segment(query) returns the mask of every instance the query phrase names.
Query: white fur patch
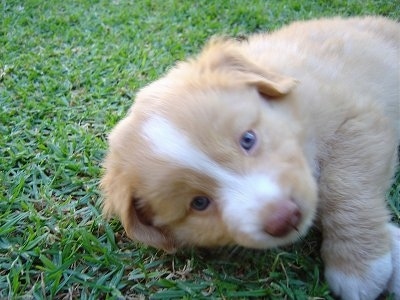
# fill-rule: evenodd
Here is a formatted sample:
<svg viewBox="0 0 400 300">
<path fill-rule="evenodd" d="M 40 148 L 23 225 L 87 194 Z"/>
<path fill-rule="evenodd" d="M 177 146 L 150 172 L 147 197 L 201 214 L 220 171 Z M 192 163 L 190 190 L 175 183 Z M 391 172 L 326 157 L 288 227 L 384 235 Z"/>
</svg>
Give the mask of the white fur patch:
<svg viewBox="0 0 400 300">
<path fill-rule="evenodd" d="M 278 185 L 267 174 L 251 174 L 251 175 L 236 177 L 228 184 L 223 185 L 220 190 L 221 198 L 223 201 L 223 217 L 228 225 L 232 226 L 231 230 L 237 232 L 244 233 L 247 237 L 251 239 L 250 244 L 246 245 L 249 241 L 248 240 L 240 241 L 240 245 L 252 247 L 268 247 L 277 245 L 276 239 L 268 237 L 263 230 L 263 221 L 258 217 L 260 209 L 268 203 L 276 201 L 282 196 L 282 192 Z"/>
<path fill-rule="evenodd" d="M 144 135 L 150 143 L 153 152 L 163 157 L 168 157 L 170 161 L 180 166 L 192 169 L 201 173 L 206 173 L 220 183 L 220 186 L 227 187 L 239 194 L 248 195 L 247 190 L 249 189 L 257 191 L 263 190 L 264 194 L 261 196 L 268 197 L 275 197 L 279 192 L 279 188 L 266 175 L 260 175 L 242 176 L 235 174 L 231 171 L 223 168 L 203 152 L 193 146 L 186 134 L 172 125 L 173 124 L 164 118 L 159 116 L 155 116 L 150 119 L 143 125 L 142 130 Z M 232 187 L 239 186 L 236 188 Z"/>
<path fill-rule="evenodd" d="M 190 168 L 199 171 L 211 168 L 215 172 L 216 165 L 203 153 L 194 147 L 190 142 L 190 141 L 183 132 L 173 126 L 169 121 L 162 117 L 158 116 L 154 116 L 144 123 L 142 130 L 143 133 L 150 143 L 153 152 L 163 157 L 168 157 L 173 162 L 181 166 Z"/>
<path fill-rule="evenodd" d="M 382 257 L 375 260 L 376 261 L 371 262 L 369 270 L 361 277 L 352 276 L 344 273 L 337 269 L 326 266 L 325 276 L 333 292 L 344 300 L 375 300 L 382 292 L 386 290 L 388 282 L 393 270 L 391 252 Z"/>
<path fill-rule="evenodd" d="M 159 156 L 168 158 L 172 162 L 186 168 L 190 168 L 201 173 L 206 173 L 218 182 L 220 189 L 219 193 L 220 197 L 222 213 L 227 225 L 232 231 L 239 232 L 246 235 L 253 240 L 258 243 L 263 240 L 262 245 L 266 247 L 265 241 L 268 237 L 262 229 L 262 220 L 256 217 L 257 213 L 262 206 L 271 201 L 276 201 L 282 195 L 282 191 L 270 175 L 264 173 L 246 174 L 236 174 L 231 171 L 224 168 L 213 160 L 203 152 L 195 147 L 185 133 L 177 128 L 163 117 L 155 116 L 146 121 L 142 128 L 143 135 L 147 138 L 151 146 L 152 151 Z M 275 242 L 271 243 L 271 247 L 276 245 L 276 238 Z"/>
<path fill-rule="evenodd" d="M 400 300 L 400 228 L 393 226 L 395 225 L 390 225 L 389 224 L 392 235 L 392 258 L 393 272 L 390 280 L 388 286 L 388 291 L 391 293 L 395 294 L 395 298 L 396 300 Z"/>
</svg>

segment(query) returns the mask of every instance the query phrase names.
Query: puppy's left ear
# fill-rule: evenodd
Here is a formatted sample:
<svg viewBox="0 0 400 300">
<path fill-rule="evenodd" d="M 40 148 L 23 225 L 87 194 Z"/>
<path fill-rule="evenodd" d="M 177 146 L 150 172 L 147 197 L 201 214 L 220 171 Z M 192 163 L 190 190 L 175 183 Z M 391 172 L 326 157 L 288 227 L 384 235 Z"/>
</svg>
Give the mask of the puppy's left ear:
<svg viewBox="0 0 400 300">
<path fill-rule="evenodd" d="M 206 65 L 211 70 L 221 70 L 226 75 L 232 76 L 232 81 L 235 83 L 244 83 L 248 85 L 253 86 L 258 90 L 260 94 L 267 97 L 278 98 L 288 94 L 290 92 L 296 87 L 298 81 L 294 78 L 276 73 L 265 68 L 260 67 L 254 62 L 247 58 L 242 52 L 240 46 L 239 48 L 241 42 L 224 39 L 213 39 L 208 45 L 199 59 L 200 59 L 202 65 Z"/>
<path fill-rule="evenodd" d="M 176 248 L 174 240 L 170 234 L 162 229 L 156 227 L 149 223 L 143 215 L 143 211 L 138 209 L 137 203 L 138 199 L 135 198 L 135 189 L 132 183 L 133 179 L 125 174 L 123 168 L 119 165 L 122 160 L 117 154 L 111 151 L 106 158 L 104 163 L 105 173 L 101 181 L 101 188 L 104 194 L 103 207 L 102 207 L 105 217 L 117 216 L 120 220 L 128 236 L 132 239 L 159 249 L 162 249 L 169 253 L 175 252 Z"/>
</svg>

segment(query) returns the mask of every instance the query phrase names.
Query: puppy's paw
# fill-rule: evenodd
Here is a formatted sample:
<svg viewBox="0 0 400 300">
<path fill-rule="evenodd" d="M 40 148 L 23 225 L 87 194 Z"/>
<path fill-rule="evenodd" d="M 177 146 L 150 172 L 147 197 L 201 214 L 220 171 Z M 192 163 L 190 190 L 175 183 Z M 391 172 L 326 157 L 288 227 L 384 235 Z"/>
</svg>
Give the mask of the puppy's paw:
<svg viewBox="0 0 400 300">
<path fill-rule="evenodd" d="M 396 300 L 400 300 L 400 228 L 395 227 L 394 225 L 390 225 L 390 227 L 392 235 L 392 259 L 393 271 L 388 286 L 388 292 L 393 293 Z"/>
<path fill-rule="evenodd" d="M 337 268 L 328 266 L 326 267 L 325 276 L 333 292 L 344 300 L 375 300 L 380 294 L 386 290 L 388 282 L 392 274 L 392 270 L 393 270 L 391 253 L 388 254 L 370 263 L 368 271 L 363 274 L 346 274 Z"/>
</svg>

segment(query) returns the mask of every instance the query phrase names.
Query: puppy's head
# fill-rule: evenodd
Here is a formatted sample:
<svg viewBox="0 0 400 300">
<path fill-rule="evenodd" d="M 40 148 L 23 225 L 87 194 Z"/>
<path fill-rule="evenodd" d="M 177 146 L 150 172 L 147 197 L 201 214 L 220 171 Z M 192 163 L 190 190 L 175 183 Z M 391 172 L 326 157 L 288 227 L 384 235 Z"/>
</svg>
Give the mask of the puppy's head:
<svg viewBox="0 0 400 300">
<path fill-rule="evenodd" d="M 197 59 L 179 64 L 164 77 L 141 90 L 127 117 L 116 126 L 109 137 L 109 151 L 104 163 L 105 174 L 102 180 L 102 187 L 105 194 L 104 213 L 119 216 L 128 235 L 133 239 L 170 252 L 183 245 L 214 246 L 233 244 L 257 248 L 268 248 L 294 241 L 308 229 L 316 209 L 316 185 L 302 151 L 301 132 L 286 109 L 281 109 L 297 82 L 292 79 L 260 68 L 241 53 L 235 42 L 227 41 L 211 42 Z"/>
</svg>

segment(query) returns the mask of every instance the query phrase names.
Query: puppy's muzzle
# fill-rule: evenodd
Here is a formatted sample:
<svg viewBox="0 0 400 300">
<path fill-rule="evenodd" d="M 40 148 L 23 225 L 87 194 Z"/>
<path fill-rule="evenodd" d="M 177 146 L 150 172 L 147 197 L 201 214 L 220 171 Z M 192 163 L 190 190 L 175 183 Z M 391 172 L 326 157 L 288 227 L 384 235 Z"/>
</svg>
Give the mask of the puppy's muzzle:
<svg viewBox="0 0 400 300">
<path fill-rule="evenodd" d="M 265 221 L 263 225 L 263 230 L 268 234 L 274 237 L 282 237 L 288 234 L 293 230 L 297 230 L 298 225 L 300 224 L 301 218 L 301 212 L 299 206 L 293 201 L 289 199 L 277 201 L 268 205 L 264 211 L 263 216 Z"/>
</svg>

